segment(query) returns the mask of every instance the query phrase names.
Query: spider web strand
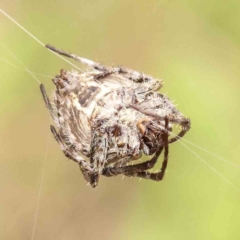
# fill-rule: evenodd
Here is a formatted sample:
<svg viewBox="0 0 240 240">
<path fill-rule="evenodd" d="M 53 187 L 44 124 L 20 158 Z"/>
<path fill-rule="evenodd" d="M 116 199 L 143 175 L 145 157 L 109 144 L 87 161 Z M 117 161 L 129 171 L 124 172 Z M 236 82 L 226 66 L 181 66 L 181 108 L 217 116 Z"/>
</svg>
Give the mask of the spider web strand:
<svg viewBox="0 0 240 240">
<path fill-rule="evenodd" d="M 217 170 L 205 160 L 201 157 L 189 147 L 183 142 L 184 140 L 188 142 L 189 143 L 191 142 L 184 139 L 180 138 L 177 140 L 187 149 L 196 157 L 202 161 L 200 162 L 202 162 L 211 170 L 221 178 L 232 187 L 236 190 L 239 191 L 240 191 L 240 188 L 239 188 L 236 186 L 227 178 L 221 173 Z M 175 137 L 176 135 L 177 137 L 177 135 L 169 131 L 168 132 L 169 134 Z M 230 163 L 226 161 L 226 163 L 227 163 L 229 164 Z M 165 130 L 164 128 L 161 129 Z M 199 148 L 201 149 L 200 146 Z M 231 163 L 230 165 L 232 165 Z"/>
<path fill-rule="evenodd" d="M 9 15 L 4 11 L 1 9 L 0 8 L 0 12 L 4 15 L 9 19 L 16 25 L 31 37 L 36 41 L 42 46 L 45 48 L 45 44 L 43 43 L 37 38 L 21 25 Z M 78 67 L 69 61 L 65 59 L 65 58 L 52 51 L 48 49 L 51 52 L 71 65 L 80 71 L 83 72 L 83 70 L 82 70 Z"/>
<path fill-rule="evenodd" d="M 9 50 L 5 45 L 2 44 L 4 43 L 0 43 L 7 51 L 10 55 L 12 55 L 13 58 L 27 71 L 39 84 L 41 84 L 41 80 L 40 82 L 29 69 L 21 62 L 20 61 L 14 54 L 14 53 Z"/>
<path fill-rule="evenodd" d="M 227 178 L 221 173 L 218 171 L 212 166 L 202 158 L 190 148 L 185 144 L 181 141 L 178 141 L 194 155 L 202 161 L 200 162 L 202 162 L 210 169 L 215 173 L 227 183 L 236 190 L 239 191 L 240 191 L 240 188 L 239 188 L 236 186 Z"/>
<path fill-rule="evenodd" d="M 203 148 L 192 142 L 183 138 L 181 140 L 186 142 L 191 145 L 197 148 L 202 151 L 207 153 L 216 158 L 232 166 L 240 169 L 240 166 L 233 163 L 228 160 L 227 160 L 224 158 L 223 158 L 220 156 L 208 150 Z"/>
<path fill-rule="evenodd" d="M 16 65 L 12 63 L 6 59 L 2 57 L 0 57 L 0 60 L 18 69 L 22 71 L 28 72 L 26 69 L 19 67 Z M 46 75 L 31 71 L 32 74 L 40 76 L 50 78 L 54 78 L 51 76 Z"/>
<path fill-rule="evenodd" d="M 46 166 L 48 153 L 50 142 L 50 133 L 48 133 L 47 139 L 46 150 L 45 154 L 43 167 L 41 177 L 39 190 L 38 192 L 37 203 L 34 219 L 32 233 L 31 240 L 35 239 L 34 238 L 35 230 L 36 232 L 37 219 L 39 211 L 40 201 L 42 193 L 44 179 Z"/>
</svg>

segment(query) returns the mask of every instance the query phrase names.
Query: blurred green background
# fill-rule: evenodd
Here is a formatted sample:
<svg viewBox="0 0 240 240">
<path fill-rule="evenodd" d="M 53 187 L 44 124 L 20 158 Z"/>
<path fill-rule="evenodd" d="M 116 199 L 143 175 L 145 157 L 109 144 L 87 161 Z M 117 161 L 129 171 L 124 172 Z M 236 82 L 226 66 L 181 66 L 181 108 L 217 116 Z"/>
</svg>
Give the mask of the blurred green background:
<svg viewBox="0 0 240 240">
<path fill-rule="evenodd" d="M 38 76 L 39 81 L 44 83 L 50 95 L 54 88 L 51 79 L 62 68 L 72 70 L 71 66 L 42 47 L 8 19 L 0 14 L 0 68 L 1 77 L 0 96 L 0 239 L 31 239 L 44 161 L 47 149 L 47 157 L 34 239 L 80 239 L 95 240 L 162 239 L 166 240 L 199 239 L 240 239 L 240 193 L 210 169 L 179 142 L 170 146 L 170 161 L 165 180 L 159 183 L 133 178 L 102 178 L 99 187 L 95 189 L 87 186 L 76 164 L 66 159 L 50 133 L 49 126 L 49 116 L 43 102 L 38 83 L 27 73 L 6 62 L 22 67 L 8 52 L 5 47 L 14 53 L 18 59 L 32 71 L 46 75 L 51 77 Z M 178 109 L 192 120 L 192 129 L 184 138 L 227 159 L 233 163 L 240 165 L 239 123 L 240 119 L 239 107 L 240 67 L 240 4 L 239 0 L 221 1 L 211 0 L 155 1 L 101 0 L 58 1 L 2 0 L 0 5 L 3 9 L 42 41 L 87 58 L 107 64 L 121 65 L 141 71 L 164 80 L 165 84 L 161 92 L 166 94 L 178 104 Z M 223 175 L 240 188 L 239 169 L 216 159 L 212 156 L 189 146 Z"/>
</svg>

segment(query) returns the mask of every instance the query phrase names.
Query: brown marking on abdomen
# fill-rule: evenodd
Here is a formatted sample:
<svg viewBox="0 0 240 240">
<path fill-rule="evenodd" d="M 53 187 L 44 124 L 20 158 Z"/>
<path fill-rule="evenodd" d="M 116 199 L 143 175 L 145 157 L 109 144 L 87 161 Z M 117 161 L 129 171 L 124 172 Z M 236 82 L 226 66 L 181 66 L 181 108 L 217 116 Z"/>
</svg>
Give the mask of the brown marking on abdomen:
<svg viewBox="0 0 240 240">
<path fill-rule="evenodd" d="M 80 105 L 83 107 L 87 107 L 92 101 L 100 91 L 100 88 L 95 86 L 91 86 L 83 89 L 82 90 L 78 97 Z"/>
</svg>

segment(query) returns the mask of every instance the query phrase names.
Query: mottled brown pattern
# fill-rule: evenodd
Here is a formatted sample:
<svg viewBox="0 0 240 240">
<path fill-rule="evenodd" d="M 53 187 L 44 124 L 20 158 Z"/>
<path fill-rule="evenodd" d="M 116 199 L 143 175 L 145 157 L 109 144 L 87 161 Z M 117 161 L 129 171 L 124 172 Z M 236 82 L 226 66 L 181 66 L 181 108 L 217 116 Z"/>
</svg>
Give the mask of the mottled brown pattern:
<svg viewBox="0 0 240 240">
<path fill-rule="evenodd" d="M 65 155 L 67 157 L 78 163 L 85 179 L 90 183 L 92 187 L 96 187 L 98 183 L 100 175 L 109 177 L 121 174 L 132 177 L 133 176 L 158 181 L 162 180 L 167 166 L 168 158 L 169 144 L 175 142 L 187 132 L 190 128 L 190 120 L 184 117 L 166 95 L 157 93 L 162 86 L 162 81 L 155 79 L 152 77 L 127 68 L 104 66 L 100 64 L 57 49 L 47 44 L 49 49 L 63 55 L 74 59 L 88 66 L 88 68 L 85 72 L 81 73 L 74 71 L 66 71 L 62 70 L 53 80 L 56 87 L 53 98 L 53 105 L 49 100 L 43 85 L 41 85 L 41 91 L 47 107 L 50 111 L 58 131 L 51 125 L 51 130 Z M 164 150 L 164 159 L 161 169 L 156 173 L 151 173 L 146 170 L 153 168 L 163 150 Z M 172 128 L 176 124 L 180 126 L 181 130 L 177 136 L 169 139 Z M 140 159 L 144 155 L 153 155 L 150 160 L 136 163 L 135 161 Z"/>
</svg>

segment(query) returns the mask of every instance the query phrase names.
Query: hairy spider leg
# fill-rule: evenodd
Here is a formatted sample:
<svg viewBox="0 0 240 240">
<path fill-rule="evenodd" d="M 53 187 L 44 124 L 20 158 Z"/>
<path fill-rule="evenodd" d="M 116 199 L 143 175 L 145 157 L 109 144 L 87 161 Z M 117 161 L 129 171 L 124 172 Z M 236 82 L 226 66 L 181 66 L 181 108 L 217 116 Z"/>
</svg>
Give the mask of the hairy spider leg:
<svg viewBox="0 0 240 240">
<path fill-rule="evenodd" d="M 190 128 L 191 127 L 191 123 L 190 119 L 186 118 L 181 119 L 177 119 L 169 118 L 168 116 L 168 120 L 173 123 L 179 124 L 182 128 L 182 129 L 178 134 L 178 135 L 174 137 L 169 140 L 168 139 L 168 144 L 170 144 L 174 142 L 183 137 Z M 156 114 L 148 112 L 148 111 L 143 110 L 137 106 L 131 105 L 132 108 L 148 116 L 149 116 L 160 119 L 160 120 L 164 120 L 164 117 L 162 117 Z M 166 129 L 164 130 L 168 132 L 168 129 Z"/>
<path fill-rule="evenodd" d="M 90 159 L 90 163 L 94 169 L 95 169 L 99 170 L 89 174 L 89 183 L 90 183 L 92 187 L 96 187 L 98 184 L 99 178 L 102 173 L 102 169 L 104 168 L 104 165 L 106 162 L 108 142 L 106 134 L 105 136 L 103 136 L 99 137 L 98 135 L 94 134 L 93 134 L 91 142 Z"/>
<path fill-rule="evenodd" d="M 110 177 L 115 176 L 121 174 L 125 174 L 123 175 L 131 174 L 128 176 L 135 176 L 132 174 L 135 174 L 137 172 L 149 169 L 153 167 L 157 161 L 157 160 L 161 154 L 163 147 L 159 147 L 159 148 L 151 159 L 147 161 L 146 162 L 128 166 L 118 167 L 107 167 L 103 169 L 103 173 L 102 174 L 107 177 Z"/>
<path fill-rule="evenodd" d="M 70 152 L 68 148 L 66 145 L 65 145 L 61 139 L 61 138 L 54 127 L 54 126 L 51 125 L 50 127 L 54 137 L 59 144 L 61 149 L 66 157 L 78 163 L 80 167 L 81 170 L 85 171 L 84 176 L 87 171 L 90 175 L 91 174 L 94 172 L 92 166 L 87 162 L 80 156 L 77 153 L 77 152 L 71 150 Z"/>
<path fill-rule="evenodd" d="M 134 70 L 129 69 L 124 67 L 109 67 L 85 58 L 83 58 L 74 54 L 64 51 L 48 44 L 45 47 L 59 54 L 73 59 L 83 64 L 103 72 L 100 74 L 100 78 L 108 74 L 117 73 L 121 74 L 126 74 L 130 75 L 127 78 L 132 81 L 140 83 L 144 82 L 148 82 L 152 81 L 154 83 L 153 84 L 152 88 L 156 90 L 160 89 L 162 85 L 162 81 L 158 81 L 157 85 L 156 82 L 152 77 Z"/>
<path fill-rule="evenodd" d="M 177 136 L 174 137 L 169 140 L 168 143 L 170 144 L 177 141 L 178 140 L 183 137 L 190 128 L 191 127 L 187 128 L 182 128 L 182 129 Z"/>
<path fill-rule="evenodd" d="M 77 56 L 77 55 L 69 53 L 65 51 L 55 48 L 55 47 L 48 44 L 47 43 L 46 48 L 47 48 L 59 54 L 73 59 L 81 63 L 90 67 L 92 67 L 97 70 L 105 70 L 105 67 L 102 65 L 91 60 Z"/>
<path fill-rule="evenodd" d="M 52 117 L 53 117 L 53 108 L 50 102 L 46 92 L 45 88 L 43 84 L 40 84 L 40 89 L 45 103 L 47 108 L 48 108 L 50 112 Z"/>
</svg>

